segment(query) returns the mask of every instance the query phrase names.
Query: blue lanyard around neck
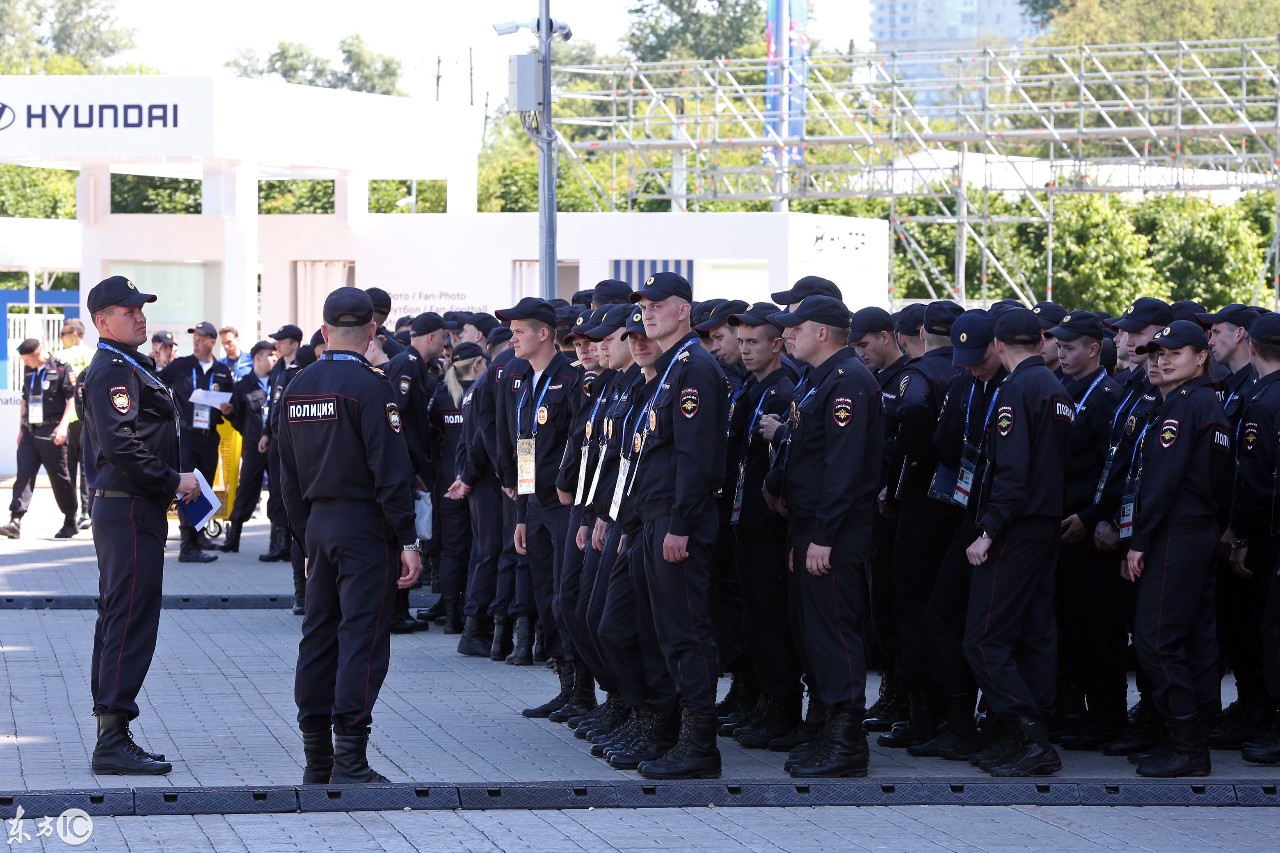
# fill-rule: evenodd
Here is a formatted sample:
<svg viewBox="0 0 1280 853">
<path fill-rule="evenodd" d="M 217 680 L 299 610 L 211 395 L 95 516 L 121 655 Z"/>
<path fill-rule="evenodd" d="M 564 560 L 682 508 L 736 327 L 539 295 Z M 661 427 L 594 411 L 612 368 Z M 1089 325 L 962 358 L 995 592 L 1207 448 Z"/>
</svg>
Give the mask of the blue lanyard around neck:
<svg viewBox="0 0 1280 853">
<path fill-rule="evenodd" d="M 542 373 L 545 381 L 535 403 L 534 413 L 531 426 L 531 433 L 532 437 L 536 438 L 538 427 L 538 423 L 537 412 L 540 408 L 548 388 L 553 377 L 549 374 L 550 365 L 548 365 L 548 369 Z M 529 396 L 529 392 L 526 385 L 517 406 L 517 417 L 516 422 L 518 431 L 521 423 L 521 414 L 523 407 Z"/>
<path fill-rule="evenodd" d="M 592 432 L 595 432 L 596 421 L 596 417 L 605 398 L 605 394 L 601 393 L 597 398 L 588 421 L 591 426 Z M 584 447 L 590 444 L 590 437 L 584 437 Z"/>
<path fill-rule="evenodd" d="M 637 420 L 632 429 L 630 440 L 633 447 L 635 438 L 641 426 L 646 422 L 648 415 L 662 390 L 670 373 L 681 354 L 688 350 L 692 345 L 698 342 L 695 337 L 686 342 L 677 350 L 668 364 L 653 394 L 645 403 L 641 410 L 640 416 Z"/>
<path fill-rule="evenodd" d="M 964 437 L 967 442 L 971 439 L 970 429 L 970 425 L 971 408 L 974 394 L 976 390 L 977 380 L 972 384 L 966 406 L 965 431 Z M 986 430 L 990 423 L 991 417 L 996 405 L 1001 389 L 997 387 L 989 404 L 983 423 L 982 433 L 985 437 Z"/>
<path fill-rule="evenodd" d="M 33 370 L 31 374 L 31 378 L 29 395 L 29 399 L 35 396 L 37 391 L 37 386 L 39 386 L 42 394 L 44 380 L 47 375 L 47 365 L 38 371 Z"/>
<path fill-rule="evenodd" d="M 323 358 L 333 361 L 345 361 L 363 363 L 363 359 L 359 356 L 347 353 L 335 352 L 326 352 Z M 286 370 L 289 370 L 289 365 L 286 365 Z"/>
<path fill-rule="evenodd" d="M 1075 406 L 1075 412 L 1078 416 L 1083 409 L 1088 399 L 1096 388 L 1106 376 L 1105 370 L 1100 370 L 1098 375 L 1089 387 L 1079 402 Z"/>
</svg>

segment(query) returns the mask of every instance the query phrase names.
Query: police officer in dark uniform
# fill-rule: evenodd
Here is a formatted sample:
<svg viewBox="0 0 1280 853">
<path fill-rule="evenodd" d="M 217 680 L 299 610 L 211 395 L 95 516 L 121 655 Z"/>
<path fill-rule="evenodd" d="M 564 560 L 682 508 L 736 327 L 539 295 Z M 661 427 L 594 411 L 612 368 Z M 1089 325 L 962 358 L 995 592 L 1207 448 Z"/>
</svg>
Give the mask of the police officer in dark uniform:
<svg viewBox="0 0 1280 853">
<path fill-rule="evenodd" d="M 1074 410 L 1071 400 L 1039 354 L 1043 346 L 1042 327 L 1030 310 L 1016 307 L 1005 312 L 995 321 L 996 351 L 1009 374 L 996 391 L 994 416 L 987 426 L 988 459 L 975 510 L 982 530 L 966 552 L 973 567 L 965 642 L 967 659 L 993 713 L 1017 719 L 1023 748 L 989 771 L 994 776 L 1045 776 L 1061 770 L 1061 762 L 1050 743 L 1047 720 L 1053 714 L 1057 656 L 1057 637 L 1053 601 L 1066 469 Z"/>
<path fill-rule="evenodd" d="M 392 300 L 390 294 L 381 288 L 373 287 L 365 290 L 370 297 L 374 305 L 374 321 L 377 326 L 377 334 L 380 339 L 383 351 L 390 359 L 403 352 L 405 348 L 395 337 L 392 331 L 388 330 L 384 325 L 390 314 L 392 307 Z"/>
<path fill-rule="evenodd" d="M 223 414 L 230 414 L 230 403 L 217 407 L 192 402 L 191 397 L 196 389 L 230 394 L 236 381 L 227 366 L 213 358 L 213 348 L 217 341 L 217 329 L 210 322 L 202 322 L 187 330 L 192 336 L 193 354 L 175 359 L 161 371 L 160 376 L 174 391 L 182 412 L 182 439 L 183 467 L 199 470 L 211 484 L 218 468 L 220 438 L 218 430 Z M 180 526 L 182 539 L 178 562 L 208 563 L 218 557 L 201 550 L 216 547 L 202 537 L 202 531 L 198 531 L 183 522 Z"/>
<path fill-rule="evenodd" d="M 797 388 L 791 410 L 791 429 L 778 465 L 764 483 L 771 500 L 787 511 L 789 523 L 789 569 L 796 574 L 799 601 L 791 607 L 812 679 L 811 694 L 828 709 L 827 722 L 805 756 L 799 756 L 789 771 L 793 777 L 860 776 L 867 772 L 868 752 L 862 722 L 865 710 L 865 647 L 859 615 L 866 590 L 866 560 L 883 451 L 883 407 L 877 382 L 848 345 L 850 312 L 838 299 L 811 295 L 788 312 L 773 315 L 770 320 L 786 329 L 785 339 L 793 357 L 810 368 Z"/>
<path fill-rule="evenodd" d="M 716 359 L 702 348 L 690 325 L 691 287 L 681 275 L 665 272 L 650 276 L 631 300 L 640 304 L 647 335 L 664 351 L 654 366 L 660 384 L 642 419 L 632 494 L 636 510 L 644 525 L 643 559 L 658 639 L 683 699 L 683 715 L 678 743 L 662 757 L 639 764 L 639 772 L 648 778 L 714 778 L 720 775 L 721 759 L 716 740 L 715 704 L 719 667 L 711 620 L 712 551 L 719 533 L 719 513 L 714 499 L 724 480 L 729 389 Z"/>
<path fill-rule="evenodd" d="M 1151 685 L 1151 697 L 1168 730 L 1169 744 L 1138 764 L 1137 773 L 1145 777 L 1205 776 L 1211 772 L 1206 723 L 1221 711 L 1215 609 L 1216 572 L 1213 557 L 1217 546 L 1219 506 L 1230 500 L 1232 468 L 1231 435 L 1210 375 L 1208 346 L 1203 329 L 1192 321 L 1173 321 L 1141 348 L 1158 362 L 1162 403 L 1138 441 L 1138 453 L 1130 478 L 1137 481 L 1131 509 L 1125 502 L 1120 515 L 1122 532 L 1131 517 L 1133 528 L 1123 572 L 1137 587 L 1134 640 L 1139 662 Z"/>
<path fill-rule="evenodd" d="M 280 400 L 279 436 L 283 492 L 292 533 L 305 546 L 307 558 L 307 606 L 297 664 L 295 692 L 306 760 L 303 783 L 338 784 L 386 782 L 366 761 L 373 707 L 390 663 L 389 627 L 394 590 L 412 588 L 421 571 L 414 517 L 411 471 L 400 418 L 389 383 L 363 356 L 376 331 L 371 300 L 365 292 L 346 286 L 329 294 L 323 310 L 326 351 L 322 359 L 298 374 Z"/>
<path fill-rule="evenodd" d="M 160 379 L 150 358 L 136 349 L 147 341 L 146 320 L 141 307 L 157 298 L 141 292 L 124 276 L 113 276 L 97 284 L 88 294 L 87 307 L 99 336 L 98 351 L 84 377 L 84 425 L 96 453 L 92 526 L 100 579 L 91 676 L 97 737 L 92 763 L 94 773 L 163 775 L 172 769 L 162 756 L 145 752 L 132 741 L 128 723 L 140 713 L 136 700 L 154 654 L 162 604 L 163 549 L 168 527 L 166 512 L 176 493 L 188 501 L 198 496 L 199 486 L 194 473 L 179 473 L 179 408 L 173 393 Z"/>
<path fill-rule="evenodd" d="M 54 536 L 60 539 L 72 538 L 77 530 L 75 493 L 68 468 L 67 442 L 71 420 L 74 414 L 74 378 L 70 367 L 59 359 L 49 356 L 37 339 L 26 339 L 19 345 L 18 352 L 24 366 L 22 393 L 22 420 L 17 451 L 17 471 L 10 508 L 11 522 L 0 529 L 0 535 L 19 539 L 21 520 L 30 506 L 36 476 L 42 465 L 48 473 L 55 499 L 64 516 L 64 524 Z"/>
<path fill-rule="evenodd" d="M 298 325 L 286 324 L 267 337 L 276 342 L 277 360 L 268 379 L 270 394 L 267 419 L 259 446 L 260 451 L 268 453 L 268 494 L 267 513 L 271 524 L 268 551 L 258 557 L 261 562 L 270 562 L 290 559 L 291 543 L 287 525 L 287 518 L 279 485 L 280 480 L 278 448 L 272 448 L 273 438 L 278 422 L 279 410 L 276 405 L 288 384 L 300 368 L 299 353 L 304 336 Z M 301 572 L 294 570 L 295 608 L 302 602 L 304 594 L 304 580 Z"/>
<path fill-rule="evenodd" d="M 263 480 L 267 467 L 267 455 L 258 449 L 266 419 L 270 397 L 270 388 L 268 378 L 275 363 L 275 344 L 270 341 L 259 341 L 250 350 L 252 370 L 236 383 L 232 396 L 230 422 L 242 437 L 240 467 L 235 501 L 228 518 L 226 541 L 220 549 L 225 552 L 238 552 L 243 524 L 251 518 L 259 503 Z"/>
</svg>

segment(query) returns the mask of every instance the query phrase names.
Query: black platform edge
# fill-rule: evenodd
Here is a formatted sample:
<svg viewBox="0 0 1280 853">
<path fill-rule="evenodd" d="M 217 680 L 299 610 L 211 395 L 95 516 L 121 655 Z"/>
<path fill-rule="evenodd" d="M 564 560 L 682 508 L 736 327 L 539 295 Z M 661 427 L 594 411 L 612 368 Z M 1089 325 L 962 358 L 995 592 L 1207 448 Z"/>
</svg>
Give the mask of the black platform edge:
<svg viewBox="0 0 1280 853">
<path fill-rule="evenodd" d="M 209 610 L 232 609 L 276 609 L 291 608 L 293 604 L 293 594 L 263 595 L 163 595 L 161 606 L 165 609 L 188 609 Z M 0 610 L 97 610 L 98 596 L 77 595 L 0 594 Z"/>
<path fill-rule="evenodd" d="M 1280 806 L 1277 783 L 1229 780 L 1142 780 L 1070 779 L 963 781 L 906 778 L 875 780 L 842 780 L 649 782 L 628 780 L 474 783 L 212 787 L 0 791 L 0 819 L 12 819 L 20 806 L 27 818 L 56 816 L 69 809 L 80 809 L 94 816 L 234 814 L 351 811 L 458 810 L 555 810 L 585 808 L 892 806 L 925 805 L 998 806 Z"/>
</svg>

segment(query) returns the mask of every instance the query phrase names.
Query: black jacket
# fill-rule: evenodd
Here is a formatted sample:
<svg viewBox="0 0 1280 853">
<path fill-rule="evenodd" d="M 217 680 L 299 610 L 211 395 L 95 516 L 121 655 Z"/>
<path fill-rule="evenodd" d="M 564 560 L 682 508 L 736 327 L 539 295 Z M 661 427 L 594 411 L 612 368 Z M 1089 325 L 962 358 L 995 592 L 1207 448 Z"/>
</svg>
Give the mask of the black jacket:
<svg viewBox="0 0 1280 853">
<path fill-rule="evenodd" d="M 579 374 L 562 352 L 556 351 L 534 388 L 534 368 L 525 360 L 513 357 L 504 371 L 499 395 L 502 399 L 500 411 L 505 414 L 506 429 L 498 430 L 499 469 L 504 487 L 518 488 L 516 452 L 518 439 L 534 438 L 536 497 L 540 505 L 546 507 L 559 506 L 557 486 L 561 487 L 560 469 L 577 405 Z M 530 495 L 519 495 L 516 502 L 518 522 L 524 522 Z"/>
<path fill-rule="evenodd" d="M 160 372 L 160 377 L 174 392 L 180 408 L 182 427 L 192 428 L 193 405 L 189 400 L 195 388 L 220 392 L 232 392 L 236 383 L 228 366 L 215 359 L 207 371 L 203 370 L 198 360 L 193 354 L 175 359 Z M 216 429 L 223 419 L 218 407 L 211 407 L 209 429 Z"/>
<path fill-rule="evenodd" d="M 1075 413 L 1067 471 L 1064 515 L 1078 514 L 1090 536 L 1100 515 L 1094 503 L 1097 485 L 1105 464 L 1109 449 L 1111 423 L 1121 399 L 1120 387 L 1100 366 L 1095 372 L 1083 377 L 1068 380 L 1065 387 L 1073 402 Z"/>
<path fill-rule="evenodd" d="M 43 413 L 41 421 L 33 425 L 29 421 L 29 410 L 23 421 L 24 425 L 36 427 L 43 435 L 43 431 L 38 428 L 45 426 L 50 431 L 59 423 L 68 405 L 74 405 L 75 391 L 75 381 L 71 367 L 55 357 L 50 357 L 43 366 L 34 370 L 24 367 L 22 385 L 22 400 L 28 404 L 33 395 L 32 388 L 34 383 L 36 395 L 42 403 Z"/>
<path fill-rule="evenodd" d="M 264 415 L 267 409 L 270 390 L 269 377 L 264 377 L 261 383 L 256 374 L 251 372 L 236 383 L 231 400 L 232 412 L 229 419 L 232 425 L 243 437 L 243 452 L 257 452 L 257 444 L 263 434 L 264 424 Z"/>
<path fill-rule="evenodd" d="M 735 412 L 738 428 L 731 430 L 731 443 L 729 447 L 729 469 L 733 479 L 726 482 L 726 491 L 733 500 L 740 470 L 742 477 L 742 503 L 738 525 L 749 527 L 779 518 L 765 503 L 762 491 L 764 482 L 776 459 L 776 451 L 755 429 L 761 417 L 769 413 L 785 420 L 795 393 L 795 386 L 785 368 L 780 366 L 760 381 L 753 376 L 746 384 L 746 391 Z"/>
<path fill-rule="evenodd" d="M 938 463 L 938 456 L 934 444 L 934 435 L 950 388 L 954 380 L 969 376 L 955 368 L 952 362 L 952 348 L 948 346 L 931 350 L 904 365 L 897 379 L 894 421 L 897 432 L 892 434 L 891 491 L 900 498 L 923 499 Z"/>
<path fill-rule="evenodd" d="M 1236 537 L 1247 540 L 1267 539 L 1276 533 L 1276 510 L 1277 432 L 1280 427 L 1280 370 L 1258 379 L 1242 412 L 1236 445 L 1237 461 L 1235 484 L 1230 523 Z"/>
</svg>

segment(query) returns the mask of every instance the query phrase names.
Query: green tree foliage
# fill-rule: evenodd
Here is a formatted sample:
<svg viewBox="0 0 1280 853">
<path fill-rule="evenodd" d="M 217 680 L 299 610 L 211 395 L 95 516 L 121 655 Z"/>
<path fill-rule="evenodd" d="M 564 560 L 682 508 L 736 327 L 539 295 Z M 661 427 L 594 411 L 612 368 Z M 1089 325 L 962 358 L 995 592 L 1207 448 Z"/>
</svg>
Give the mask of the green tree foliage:
<svg viewBox="0 0 1280 853">
<path fill-rule="evenodd" d="M 111 179 L 111 213 L 152 214 L 198 214 L 201 210 L 201 182 L 197 180 L 131 175 L 113 175 Z"/>
<path fill-rule="evenodd" d="M 340 63 L 336 65 L 306 45 L 293 42 L 281 42 L 269 56 L 263 59 L 251 50 L 243 50 L 225 65 L 239 76 L 253 78 L 277 77 L 290 83 L 387 95 L 402 95 L 398 88 L 402 64 L 395 58 L 373 52 L 358 34 L 342 39 L 339 45 Z"/>
<path fill-rule="evenodd" d="M 1280 12 L 1280 0 L 1121 0 L 1066 0 L 1051 15 L 1047 39 L 1048 43 L 1065 45 L 1146 42 L 1274 36 Z M 1029 0 L 1037 5 L 1049 6 L 1054 0 Z"/>
<path fill-rule="evenodd" d="M 374 180 L 369 183 L 369 211 L 373 213 L 446 213 L 446 182 L 435 180 L 418 180 L 416 186 L 416 207 L 411 207 L 409 203 L 399 204 L 400 200 L 411 199 L 411 180 Z"/>
<path fill-rule="evenodd" d="M 744 48 L 763 41 L 766 19 L 763 0 L 639 0 L 630 11 L 632 19 L 624 42 L 630 54 L 639 61 L 660 61 L 684 59 L 707 59 L 739 56 Z"/>
<path fill-rule="evenodd" d="M 68 171 L 10 166 L 2 166 L 0 170 L 0 216 L 13 217 L 59 219 L 74 219 L 76 210 L 76 174 Z"/>
<path fill-rule="evenodd" d="M 1257 233 L 1240 207 L 1232 205 L 1217 205 L 1202 197 L 1170 195 L 1153 197 L 1134 207 L 1132 218 L 1137 231 L 1147 236 L 1151 245 L 1150 258 L 1158 280 L 1166 288 L 1169 300 L 1194 300 L 1211 307 L 1235 302 L 1250 302 L 1262 273 L 1263 255 L 1259 253 Z"/>
<path fill-rule="evenodd" d="M 1062 0 L 1020 0 L 1020 5 L 1026 15 L 1040 27 L 1044 27 L 1060 9 L 1062 5 Z"/>
<path fill-rule="evenodd" d="M 107 63 L 110 59 L 133 46 L 133 31 L 118 27 L 112 0 L 0 0 L 0 74 L 70 74 L 103 73 L 113 70 Z"/>
</svg>

